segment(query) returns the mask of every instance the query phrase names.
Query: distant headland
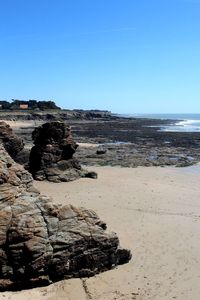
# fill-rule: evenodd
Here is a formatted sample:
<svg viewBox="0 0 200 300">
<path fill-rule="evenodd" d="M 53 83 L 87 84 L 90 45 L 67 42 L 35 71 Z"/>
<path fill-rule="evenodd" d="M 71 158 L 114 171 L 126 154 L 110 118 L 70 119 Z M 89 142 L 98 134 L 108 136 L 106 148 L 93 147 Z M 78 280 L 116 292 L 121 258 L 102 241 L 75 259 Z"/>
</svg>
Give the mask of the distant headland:
<svg viewBox="0 0 200 300">
<path fill-rule="evenodd" d="M 56 105 L 55 101 L 49 100 L 44 100 L 40 101 L 36 100 L 27 100 L 11 99 L 11 101 L 4 100 L 0 100 L 0 119 L 9 120 L 50 120 L 59 119 L 63 120 L 68 119 L 91 119 L 95 118 L 106 119 L 110 119 L 117 118 L 110 112 L 112 111 L 93 109 L 89 110 L 77 109 L 63 109 Z"/>
<path fill-rule="evenodd" d="M 54 101 L 49 100 L 43 101 L 45 100 L 40 101 L 34 100 L 27 100 L 12 99 L 11 102 L 4 100 L 0 100 L 0 109 L 5 110 L 39 110 L 58 109 L 62 109 L 56 105 Z"/>
</svg>

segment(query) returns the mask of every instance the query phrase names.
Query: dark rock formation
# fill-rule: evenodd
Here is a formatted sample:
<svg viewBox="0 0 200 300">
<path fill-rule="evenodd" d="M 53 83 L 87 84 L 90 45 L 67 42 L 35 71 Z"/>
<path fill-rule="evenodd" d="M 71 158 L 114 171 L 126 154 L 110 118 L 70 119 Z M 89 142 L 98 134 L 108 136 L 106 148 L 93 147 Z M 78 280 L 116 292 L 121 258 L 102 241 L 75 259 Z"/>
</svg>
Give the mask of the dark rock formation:
<svg viewBox="0 0 200 300">
<path fill-rule="evenodd" d="M 106 149 L 102 148 L 96 150 L 96 154 L 101 155 L 106 153 L 108 151 Z"/>
<path fill-rule="evenodd" d="M 2 121 L 0 121 L 0 140 L 2 141 L 4 146 L 6 150 L 10 155 L 13 159 L 15 159 L 19 152 L 24 148 L 24 144 L 23 139 L 14 134 L 11 127 L 6 123 Z"/>
<path fill-rule="evenodd" d="M 92 276 L 98 272 L 108 270 L 119 264 L 125 263 L 129 261 L 131 257 L 130 251 L 119 248 L 119 241 L 115 233 L 106 233 L 106 224 L 99 219 L 95 212 L 82 208 L 77 208 L 71 205 L 61 206 L 53 204 L 48 197 L 43 196 L 33 187 L 31 175 L 21 166 L 15 163 L 7 153 L 0 142 L 0 290 L 8 290 L 26 288 L 45 284 L 65 278 L 88 276 Z"/>
<path fill-rule="evenodd" d="M 47 180 L 55 182 L 66 181 L 71 181 L 76 179 L 80 177 L 86 177 L 87 172 L 82 169 L 78 161 L 73 158 L 73 153 L 74 154 L 78 145 L 73 141 L 70 128 L 65 123 L 57 121 L 52 122 L 48 122 L 37 128 L 33 131 L 32 136 L 34 143 L 33 147 L 30 154 L 29 167 L 30 172 L 36 180 Z"/>
<path fill-rule="evenodd" d="M 107 120 L 113 120 L 117 118 L 116 116 L 112 115 L 112 113 L 108 111 L 92 110 L 73 110 L 65 109 L 63 110 L 56 106 L 54 102 L 48 101 L 40 101 L 36 103 L 35 100 L 23 101 L 15 100 L 12 104 L 8 102 L 4 101 L 0 101 L 0 119 L 5 120 L 41 120 L 47 122 L 50 120 L 60 120 L 64 121 L 68 120 Z M 24 105 L 29 107 L 26 109 L 20 108 L 20 104 Z"/>
</svg>

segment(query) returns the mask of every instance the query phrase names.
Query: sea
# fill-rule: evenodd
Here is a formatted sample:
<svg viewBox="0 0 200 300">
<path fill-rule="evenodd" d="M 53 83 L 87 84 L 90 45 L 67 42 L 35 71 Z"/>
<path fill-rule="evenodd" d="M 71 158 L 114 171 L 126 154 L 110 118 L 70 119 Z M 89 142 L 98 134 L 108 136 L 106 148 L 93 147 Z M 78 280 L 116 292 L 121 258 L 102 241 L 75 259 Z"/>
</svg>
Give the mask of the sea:
<svg viewBox="0 0 200 300">
<path fill-rule="evenodd" d="M 171 125 L 161 125 L 160 129 L 161 131 L 172 132 L 200 132 L 200 114 L 121 114 L 121 116 L 125 117 L 144 118 L 157 119 L 166 120 L 164 119 L 177 120 Z"/>
</svg>

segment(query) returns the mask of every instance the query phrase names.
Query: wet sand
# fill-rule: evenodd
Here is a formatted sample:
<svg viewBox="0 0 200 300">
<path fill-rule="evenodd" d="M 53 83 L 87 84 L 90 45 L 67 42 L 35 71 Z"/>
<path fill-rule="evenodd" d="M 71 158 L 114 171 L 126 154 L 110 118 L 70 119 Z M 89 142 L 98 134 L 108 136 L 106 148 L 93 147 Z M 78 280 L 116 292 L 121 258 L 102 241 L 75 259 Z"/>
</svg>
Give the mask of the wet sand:
<svg viewBox="0 0 200 300">
<path fill-rule="evenodd" d="M 153 299 L 160 300 L 165 299 L 198 300 L 200 293 L 200 241 L 199 236 L 200 214 L 200 172 L 191 168 L 155 167 L 146 168 L 142 167 L 136 169 L 115 167 L 92 167 L 91 169 L 98 172 L 98 180 L 82 179 L 73 182 L 56 184 L 45 182 L 35 182 L 35 186 L 44 194 L 51 195 L 56 203 L 69 203 L 94 209 L 107 224 L 109 230 L 117 232 L 122 246 L 131 249 L 133 256 L 132 260 L 127 264 L 120 266 L 115 269 L 88 279 L 73 279 L 56 283 L 49 286 L 20 292 L 6 292 L 0 294 L 0 299 L 23 300 L 35 299 L 54 300 L 68 299 L 73 300 L 106 300 Z"/>
</svg>

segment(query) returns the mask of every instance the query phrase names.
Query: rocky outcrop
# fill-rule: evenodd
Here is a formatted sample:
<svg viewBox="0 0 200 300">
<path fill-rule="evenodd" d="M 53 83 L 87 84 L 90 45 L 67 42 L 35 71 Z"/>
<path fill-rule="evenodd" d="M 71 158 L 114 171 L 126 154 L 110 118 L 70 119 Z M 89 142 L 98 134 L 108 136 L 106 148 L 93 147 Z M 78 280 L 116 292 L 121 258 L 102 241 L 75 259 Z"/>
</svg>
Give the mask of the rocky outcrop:
<svg viewBox="0 0 200 300">
<path fill-rule="evenodd" d="M 10 155 L 13 159 L 15 159 L 19 152 L 24 148 L 24 144 L 23 139 L 14 134 L 11 127 L 6 123 L 2 121 L 0 121 L 0 139 L 3 143 L 6 150 Z"/>
<path fill-rule="evenodd" d="M 67 126 L 65 123 L 57 121 L 53 121 L 44 124 L 33 131 L 32 137 L 34 144 L 33 148 L 31 150 L 29 162 L 29 169 L 35 180 L 44 180 L 46 179 L 53 182 L 67 181 L 71 181 L 76 179 L 80 177 L 94 177 L 89 171 L 89 173 L 81 168 L 81 166 L 77 160 L 73 158 L 73 154 L 74 154 L 78 145 L 74 142 L 72 138 L 70 126 Z"/>
<path fill-rule="evenodd" d="M 41 103 L 40 108 L 39 107 L 31 108 L 32 105 L 35 106 L 35 104 L 29 102 L 29 109 L 27 110 L 21 109 L 20 111 L 19 107 L 19 103 L 17 103 L 17 109 L 8 111 L 9 107 L 9 102 L 2 102 L 2 106 L 6 107 L 8 105 L 7 109 L 1 109 L 0 112 L 0 119 L 5 120 L 38 120 L 42 121 L 41 120 L 46 122 L 52 120 L 64 120 L 62 121 L 71 120 L 113 120 L 117 118 L 116 116 L 112 115 L 112 113 L 108 111 L 92 110 L 71 110 L 67 109 L 61 110 L 57 108 L 58 109 L 52 110 L 47 109 L 46 111 L 47 107 L 45 108 L 44 104 L 49 106 L 48 103 L 49 102 Z M 26 101 L 24 102 L 28 104 Z"/>
<path fill-rule="evenodd" d="M 130 251 L 119 248 L 119 241 L 117 235 L 106 231 L 106 224 L 102 222 L 94 211 L 83 208 L 78 208 L 71 205 L 61 206 L 53 204 L 49 198 L 41 195 L 34 187 L 32 183 L 32 177 L 23 167 L 15 163 L 7 153 L 0 142 L 0 290 L 18 289 L 47 284 L 51 282 L 66 278 L 86 276 L 92 276 L 99 272 L 108 270 L 119 264 L 125 263 L 129 261 L 131 257 Z"/>
</svg>

